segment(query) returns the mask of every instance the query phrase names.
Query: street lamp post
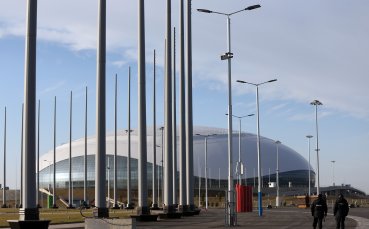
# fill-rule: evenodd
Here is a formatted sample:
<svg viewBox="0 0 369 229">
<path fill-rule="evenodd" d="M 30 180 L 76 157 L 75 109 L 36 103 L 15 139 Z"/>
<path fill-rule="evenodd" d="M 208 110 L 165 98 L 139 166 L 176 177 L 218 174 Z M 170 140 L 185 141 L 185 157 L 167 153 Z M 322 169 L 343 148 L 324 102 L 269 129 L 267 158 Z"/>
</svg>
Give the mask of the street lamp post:
<svg viewBox="0 0 369 229">
<path fill-rule="evenodd" d="M 241 116 L 231 115 L 234 117 L 239 119 L 239 145 L 238 160 L 236 168 L 237 173 L 238 177 L 238 184 L 241 185 L 242 185 L 242 176 L 243 170 L 242 172 L 243 165 L 241 159 L 241 132 L 242 118 L 254 116 L 254 114 L 248 114 L 250 115 Z M 227 113 L 226 115 L 228 115 Z"/>
<path fill-rule="evenodd" d="M 207 211 L 208 207 L 208 186 L 207 182 L 208 178 L 207 179 L 208 175 L 207 172 L 208 174 L 207 157 L 207 143 L 208 137 L 214 136 L 218 134 L 207 134 L 209 135 L 195 134 L 198 136 L 204 137 L 205 141 L 205 208 Z M 200 194 L 199 197 L 200 199 Z"/>
<path fill-rule="evenodd" d="M 262 207 L 262 198 L 261 185 L 262 187 L 261 180 L 261 166 L 260 147 L 260 132 L 259 113 L 259 86 L 264 84 L 274 82 L 278 80 L 276 79 L 272 79 L 274 80 L 271 80 L 256 84 L 240 80 L 237 80 L 238 83 L 249 84 L 255 86 L 256 86 L 256 98 L 257 118 L 257 144 L 258 172 L 258 212 L 259 216 L 262 216 L 263 212 Z"/>
<path fill-rule="evenodd" d="M 319 164 L 319 150 L 320 152 L 319 146 L 318 129 L 318 121 L 317 112 L 317 108 L 319 105 L 323 105 L 320 101 L 316 100 L 315 100 L 310 103 L 310 104 L 315 106 L 315 112 L 316 130 L 316 144 L 317 162 L 317 195 L 321 194 L 320 193 L 320 181 Z"/>
<path fill-rule="evenodd" d="M 280 206 L 279 202 L 280 204 L 279 195 L 279 144 L 281 144 L 281 142 L 277 140 L 275 143 L 276 145 L 276 150 L 277 154 L 276 159 L 277 157 L 276 163 L 277 161 L 276 166 L 276 185 L 277 185 L 276 189 L 277 193 L 276 198 L 276 207 L 279 207 Z"/>
<path fill-rule="evenodd" d="M 334 187 L 335 185 L 335 162 L 337 161 L 333 160 L 331 161 L 332 163 L 332 179 L 333 177 L 332 181 L 334 182 L 332 182 Z"/>
<path fill-rule="evenodd" d="M 226 221 L 227 221 L 227 225 L 232 226 L 236 224 L 235 220 L 236 220 L 235 214 L 233 193 L 234 191 L 233 179 L 232 152 L 232 103 L 231 80 L 231 59 L 233 58 L 233 54 L 231 51 L 231 22 L 230 17 L 235 14 L 239 13 L 243 11 L 256 9 L 262 7 L 259 5 L 253 5 L 231 13 L 223 13 L 209 10 L 205 9 L 198 9 L 199 12 L 206 13 L 212 13 L 227 16 L 227 42 L 228 50 L 225 54 L 221 56 L 221 60 L 228 60 L 228 115 L 229 113 L 228 120 L 228 201 L 229 203 L 227 204 L 228 208 L 227 210 L 228 214 Z"/>
<path fill-rule="evenodd" d="M 314 136 L 310 135 L 305 136 L 308 138 L 308 173 L 309 171 L 308 178 L 309 176 L 308 180 L 309 178 L 308 191 L 308 195 L 310 198 L 311 192 L 311 176 L 310 161 L 310 139 Z"/>
</svg>

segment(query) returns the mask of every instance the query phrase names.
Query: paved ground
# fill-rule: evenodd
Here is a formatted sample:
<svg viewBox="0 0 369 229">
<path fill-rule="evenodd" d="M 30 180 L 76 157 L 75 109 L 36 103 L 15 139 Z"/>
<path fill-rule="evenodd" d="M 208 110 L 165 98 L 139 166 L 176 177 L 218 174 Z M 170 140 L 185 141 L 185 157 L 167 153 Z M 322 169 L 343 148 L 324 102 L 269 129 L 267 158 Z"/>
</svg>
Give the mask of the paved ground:
<svg viewBox="0 0 369 229">
<path fill-rule="evenodd" d="M 277 209 L 265 210 L 263 216 L 259 217 L 256 212 L 248 213 L 238 213 L 238 228 L 277 229 L 312 229 L 312 217 L 309 211 L 304 209 L 290 208 L 283 208 L 281 209 Z M 224 223 L 224 209 L 209 209 L 211 210 L 201 212 L 199 216 L 183 217 L 180 219 L 172 219 L 160 220 L 157 222 L 137 222 L 137 229 L 149 229 L 174 228 L 182 229 L 225 228 Z M 354 209 L 350 209 L 349 217 L 346 221 L 346 228 L 349 229 L 369 229 L 369 208 L 356 208 Z M 50 226 L 50 229 L 58 229 L 67 228 L 80 229 L 84 228 L 84 223 L 74 224 L 54 225 Z M 328 214 L 323 229 L 335 228 L 335 223 L 333 215 Z"/>
<path fill-rule="evenodd" d="M 291 208 L 289 209 L 277 209 L 265 210 L 263 216 L 259 217 L 256 212 L 248 213 L 242 213 L 238 214 L 238 227 L 247 228 L 270 229 L 270 228 L 283 229 L 299 229 L 312 228 L 312 217 L 309 211 L 295 208 Z M 204 228 L 225 228 L 224 223 L 224 210 L 215 209 L 211 209 L 206 212 L 202 212 L 199 216 L 187 217 L 175 220 L 163 220 L 153 223 L 137 222 L 137 228 L 141 229 L 170 228 L 187 228 L 191 229 Z M 324 223 L 324 228 L 335 228 L 335 222 L 333 216 L 328 215 Z M 347 219 L 346 224 L 346 228 L 356 228 L 357 222 L 352 219 Z"/>
</svg>

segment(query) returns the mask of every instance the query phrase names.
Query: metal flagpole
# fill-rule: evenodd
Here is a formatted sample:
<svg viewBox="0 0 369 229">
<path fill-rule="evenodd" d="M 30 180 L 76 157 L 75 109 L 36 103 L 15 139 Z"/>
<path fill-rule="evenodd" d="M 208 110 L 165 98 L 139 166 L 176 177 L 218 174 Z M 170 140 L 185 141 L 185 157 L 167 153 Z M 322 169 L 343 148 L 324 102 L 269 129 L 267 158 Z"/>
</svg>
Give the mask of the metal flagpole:
<svg viewBox="0 0 369 229">
<path fill-rule="evenodd" d="M 179 207 L 182 211 L 186 211 L 187 202 L 186 189 L 186 123 L 185 114 L 186 110 L 185 103 L 185 61 L 184 38 L 184 0 L 180 0 L 180 16 L 179 23 L 180 21 L 179 28 L 180 32 L 179 49 L 180 54 L 179 57 L 180 61 L 179 62 L 180 73 L 179 100 L 180 105 L 179 106 L 179 125 L 180 129 L 179 136 L 179 146 L 180 144 L 179 153 L 179 162 L 180 160 L 179 167 L 180 172 L 179 187 Z"/>
<path fill-rule="evenodd" d="M 165 77 L 165 101 L 164 105 L 165 109 L 165 124 L 164 122 L 165 130 L 165 152 L 164 183 L 164 213 L 169 213 L 173 211 L 173 182 L 172 178 L 173 168 L 173 159 L 172 136 L 173 132 L 172 125 L 172 79 L 172 67 L 171 60 L 172 62 L 171 43 L 172 38 L 171 35 L 171 0 L 167 0 L 167 14 L 166 41 L 166 54 Z"/>
<path fill-rule="evenodd" d="M 138 3 L 138 64 L 138 132 L 138 158 L 139 156 L 138 165 L 138 215 L 146 215 L 150 214 L 150 212 L 147 203 L 147 144 L 146 121 L 146 92 L 145 94 L 146 86 L 145 59 L 145 37 L 144 4 L 144 0 L 139 0 Z"/>
<path fill-rule="evenodd" d="M 84 161 L 84 199 L 85 205 L 90 205 L 88 204 L 87 203 L 87 117 L 88 119 L 87 113 L 88 99 L 87 94 L 88 96 L 88 89 L 86 85 L 85 94 L 85 144 Z"/>
<path fill-rule="evenodd" d="M 154 48 L 154 57 L 153 62 L 154 60 L 154 65 L 153 88 L 153 158 L 152 175 L 153 173 L 152 182 L 152 200 L 153 204 L 152 205 L 152 209 L 158 209 L 158 205 L 156 197 L 156 192 L 160 193 L 156 190 L 157 184 L 157 179 L 156 160 L 156 112 L 156 51 Z"/>
<path fill-rule="evenodd" d="M 191 24 L 192 26 L 191 15 L 191 0 L 187 0 L 187 87 L 186 115 L 187 113 L 186 120 L 186 180 L 187 189 L 186 187 L 187 196 L 187 205 L 189 205 L 190 210 L 194 210 L 195 206 L 194 205 L 194 187 L 193 164 L 193 122 L 192 99 L 192 31 Z"/>
<path fill-rule="evenodd" d="M 114 116 L 114 126 L 115 130 L 114 143 L 114 198 L 114 202 L 113 209 L 117 209 L 119 208 L 117 202 L 117 73 L 115 76 L 115 97 Z"/>
<path fill-rule="evenodd" d="M 177 180 L 177 126 L 176 115 L 177 117 L 176 110 L 176 38 L 175 40 L 176 34 L 176 30 L 174 26 L 173 33 L 173 75 L 173 79 L 172 84 L 173 82 L 172 89 L 172 122 L 173 134 L 172 132 L 173 140 L 173 171 L 172 175 L 173 183 L 173 204 L 177 204 L 177 185 L 178 187 Z"/>
<path fill-rule="evenodd" d="M 2 208 L 7 208 L 6 201 L 6 182 L 6 142 L 7 138 L 6 134 L 7 134 L 6 128 L 7 120 L 7 112 L 6 107 L 5 105 L 4 120 L 4 142 L 3 147 L 4 145 L 3 160 L 4 158 L 3 165 L 3 203 Z"/>
<path fill-rule="evenodd" d="M 25 50 L 24 96 L 24 136 L 23 141 L 24 147 L 23 162 L 24 160 L 23 169 L 23 188 L 22 207 L 19 212 L 19 220 L 22 221 L 35 220 L 39 222 L 39 211 L 36 205 L 35 197 L 36 175 L 35 161 L 36 159 L 35 145 L 36 141 L 35 137 L 36 121 L 36 48 L 37 26 L 37 0 L 28 0 L 27 3 L 26 41 Z"/>
<path fill-rule="evenodd" d="M 24 124 L 24 105 L 22 102 L 22 119 L 21 124 L 22 122 L 21 131 L 21 171 L 20 178 L 21 176 L 20 191 L 20 206 L 18 207 L 22 208 L 23 192 L 23 140 Z"/>
<path fill-rule="evenodd" d="M 36 195 L 36 204 L 38 208 L 41 207 L 39 203 L 39 173 L 40 169 L 39 168 L 40 144 L 40 100 L 38 100 L 38 119 L 37 126 L 38 124 L 37 131 L 37 178 Z"/>
<path fill-rule="evenodd" d="M 131 70 L 129 65 L 128 72 L 128 117 L 128 128 L 127 132 L 128 142 L 128 148 L 127 167 L 127 204 L 126 208 L 129 209 L 133 209 L 133 207 L 131 201 L 131 126 L 131 110 L 130 112 L 131 107 L 130 103 L 131 99 L 131 92 L 130 94 L 131 86 L 130 80 L 131 78 Z"/>
<path fill-rule="evenodd" d="M 97 59 L 97 82 L 96 95 L 97 93 L 96 102 L 96 127 L 97 139 L 95 163 L 95 204 L 97 208 L 95 211 L 95 215 L 99 218 L 107 218 L 109 215 L 109 210 L 106 206 L 105 202 L 106 198 L 106 136 L 106 67 L 106 0 L 99 0 L 98 11 L 98 36 Z"/>
<path fill-rule="evenodd" d="M 69 196 L 69 204 L 68 208 L 73 208 L 73 202 L 72 191 L 73 193 L 72 186 L 72 97 L 73 95 L 71 90 L 70 95 L 70 114 L 69 139 Z"/>
<path fill-rule="evenodd" d="M 57 208 L 56 201 L 56 95 L 54 98 L 54 132 L 53 147 L 54 145 L 53 154 L 53 208 Z"/>
</svg>

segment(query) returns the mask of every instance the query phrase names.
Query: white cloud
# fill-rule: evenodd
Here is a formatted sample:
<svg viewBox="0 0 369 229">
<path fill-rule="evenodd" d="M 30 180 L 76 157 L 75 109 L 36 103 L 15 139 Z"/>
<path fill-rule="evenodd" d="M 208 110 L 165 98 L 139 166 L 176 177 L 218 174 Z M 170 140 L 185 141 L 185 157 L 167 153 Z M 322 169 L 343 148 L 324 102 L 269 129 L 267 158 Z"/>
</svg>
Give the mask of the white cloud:
<svg viewBox="0 0 369 229">
<path fill-rule="evenodd" d="M 262 8 L 254 11 L 249 11 L 232 17 L 232 50 L 234 57 L 232 64 L 232 80 L 241 79 L 257 82 L 278 77 L 278 82 L 262 88 L 264 98 L 269 99 L 294 101 L 301 104 L 319 97 L 327 109 L 343 112 L 358 118 L 369 119 L 369 96 L 367 92 L 369 65 L 369 32 L 367 28 L 369 2 L 363 0 L 347 5 L 346 1 L 306 1 L 286 0 L 282 5 L 278 2 L 261 1 Z M 232 5 L 220 0 L 204 0 L 202 1 L 193 1 L 193 58 L 194 82 L 204 87 L 209 86 L 211 90 L 227 90 L 227 63 L 220 60 L 220 55 L 226 51 L 226 18 L 219 15 L 201 14 L 194 10 L 198 8 L 206 8 L 228 12 L 242 8 L 249 4 L 241 0 L 232 1 Z M 60 44 L 74 51 L 89 49 L 95 49 L 97 29 L 97 1 L 85 0 L 38 0 L 38 39 Z M 112 0 L 107 2 L 107 47 L 109 53 L 122 53 L 122 59 L 115 61 L 112 65 L 119 66 L 137 59 L 137 1 Z M 146 1 L 146 49 L 148 56 L 155 47 L 160 55 L 156 57 L 159 65 L 163 66 L 163 57 L 165 26 L 165 0 Z M 24 36 L 25 28 L 25 0 L 1 0 L 0 5 L 0 37 L 11 36 Z M 235 94 L 254 93 L 254 88 L 235 86 Z M 178 2 L 173 0 L 173 25 L 177 25 L 178 17 Z M 151 58 L 146 58 L 148 63 L 152 62 Z M 212 82 L 204 84 L 201 81 Z"/>
<path fill-rule="evenodd" d="M 44 94 L 56 91 L 57 89 L 62 88 L 65 84 L 67 82 L 63 81 L 60 81 L 51 86 L 41 90 L 40 93 L 40 94 Z"/>
</svg>

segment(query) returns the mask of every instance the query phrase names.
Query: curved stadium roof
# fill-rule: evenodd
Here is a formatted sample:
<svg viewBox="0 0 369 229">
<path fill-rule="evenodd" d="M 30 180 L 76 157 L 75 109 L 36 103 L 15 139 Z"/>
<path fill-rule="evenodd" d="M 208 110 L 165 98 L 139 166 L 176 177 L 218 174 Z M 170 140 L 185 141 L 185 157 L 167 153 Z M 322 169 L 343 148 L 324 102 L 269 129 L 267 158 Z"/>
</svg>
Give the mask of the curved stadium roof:
<svg viewBox="0 0 369 229">
<path fill-rule="evenodd" d="M 227 129 L 200 127 L 194 127 L 194 134 L 218 134 L 208 138 L 208 174 L 209 178 L 218 179 L 220 169 L 220 175 L 221 179 L 227 179 L 228 173 L 227 134 Z M 257 158 L 256 135 L 248 133 L 242 133 L 241 138 L 241 160 L 246 167 L 246 173 L 248 178 L 254 176 L 254 168 L 257 174 Z M 285 145 L 279 144 L 279 167 L 280 173 L 298 170 L 308 170 L 308 163 L 302 156 L 292 149 Z M 276 168 L 276 148 L 275 141 L 269 138 L 261 137 L 261 153 L 262 175 L 267 175 L 270 170 L 273 175 Z M 204 176 L 204 137 L 198 136 L 194 136 L 194 176 Z M 128 141 L 126 132 L 122 130 L 117 133 L 117 140 L 118 156 L 127 156 Z M 72 157 L 83 156 L 85 151 L 85 140 L 82 138 L 72 142 Z M 69 158 L 69 143 L 60 145 L 56 149 L 56 162 L 65 160 Z M 137 131 L 131 132 L 131 157 L 138 160 L 138 140 Z M 153 163 L 153 148 L 152 127 L 147 134 L 147 161 Z M 235 170 L 238 159 L 238 133 L 233 133 L 233 166 Z M 106 141 L 106 153 L 110 155 L 114 155 L 114 134 L 107 134 Z M 96 147 L 95 137 L 88 137 L 87 149 L 88 155 L 95 155 Z M 46 160 L 53 161 L 53 149 L 40 157 L 40 161 Z M 160 165 L 161 155 L 161 147 L 157 147 L 157 165 Z M 156 144 L 161 146 L 161 131 L 158 129 L 157 134 Z M 44 163 L 40 163 L 40 171 L 49 165 Z M 177 141 L 178 149 L 179 151 L 179 141 Z"/>
</svg>

